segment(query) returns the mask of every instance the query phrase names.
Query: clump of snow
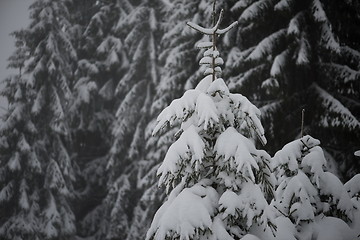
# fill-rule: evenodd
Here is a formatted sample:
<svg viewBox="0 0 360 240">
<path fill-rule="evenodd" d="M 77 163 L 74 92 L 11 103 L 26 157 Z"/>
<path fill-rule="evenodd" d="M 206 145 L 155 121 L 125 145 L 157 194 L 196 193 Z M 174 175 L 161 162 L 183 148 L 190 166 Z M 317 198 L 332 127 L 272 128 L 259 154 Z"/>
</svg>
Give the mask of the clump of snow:
<svg viewBox="0 0 360 240">
<path fill-rule="evenodd" d="M 210 236 L 209 240 L 233 240 L 233 237 L 230 236 L 226 229 L 226 227 L 220 216 L 216 216 L 213 221 L 212 226 L 211 225 L 212 236 Z"/>
<path fill-rule="evenodd" d="M 289 54 L 289 49 L 285 50 L 278 55 L 276 56 L 274 60 L 270 71 L 270 75 L 273 77 L 275 77 L 282 74 L 282 69 L 284 69 L 286 62 L 287 59 Z"/>
<path fill-rule="evenodd" d="M 196 172 L 200 169 L 200 165 L 204 156 L 204 151 L 205 145 L 203 141 L 197 132 L 194 126 L 191 126 L 185 130 L 177 141 L 171 145 L 165 157 L 163 162 L 159 168 L 157 172 L 158 175 L 161 175 L 159 181 L 159 185 L 164 184 L 169 188 L 173 182 L 174 178 L 182 176 L 186 179 L 187 177 L 185 173 L 186 169 L 181 169 L 188 164 L 190 166 L 194 166 Z"/>
<path fill-rule="evenodd" d="M 352 112 L 339 101 L 332 96 L 322 88 L 316 84 L 311 85 L 317 93 L 323 105 L 327 108 L 327 112 L 322 116 L 321 124 L 325 127 L 337 127 L 341 125 L 346 125 L 350 129 L 354 130 L 360 127 L 360 121 L 351 113 Z M 335 119 L 333 115 L 337 116 Z"/>
<path fill-rule="evenodd" d="M 254 219 L 260 218 L 259 224 L 265 229 L 267 225 L 268 221 L 272 221 L 273 219 L 270 209 L 259 186 L 251 182 L 246 182 L 248 183 L 243 184 L 242 188 L 238 194 L 228 189 L 225 193 L 223 193 L 219 200 L 220 210 L 223 211 L 222 218 L 232 217 L 236 219 L 238 218 L 245 219 L 246 223 L 244 227 L 250 229 L 253 224 Z"/>
<path fill-rule="evenodd" d="M 360 150 L 359 150 L 355 152 L 354 155 L 360 157 Z"/>
<path fill-rule="evenodd" d="M 288 214 L 292 213 L 293 217 L 295 217 L 297 223 L 303 220 L 310 220 L 314 219 L 314 210 L 312 204 L 316 203 L 317 190 L 312 184 L 307 176 L 303 172 L 299 170 L 297 175 L 293 177 L 286 181 L 283 181 L 278 187 L 276 191 L 276 197 L 275 206 L 278 210 L 284 214 Z"/>
<path fill-rule="evenodd" d="M 13 171 L 17 171 L 21 169 L 20 160 L 20 156 L 19 152 L 15 152 L 11 157 L 7 164 L 8 167 L 10 171 L 15 172 Z"/>
<path fill-rule="evenodd" d="M 320 142 L 310 136 L 305 136 L 299 140 L 294 141 L 287 144 L 279 151 L 274 155 L 272 163 L 273 168 L 275 168 L 282 165 L 287 165 L 289 170 L 293 171 L 297 169 L 299 164 L 298 159 L 300 159 L 302 155 L 302 153 L 305 149 L 309 149 L 315 146 L 320 144 Z"/>
<path fill-rule="evenodd" d="M 162 240 L 167 238 L 165 237 L 178 237 L 183 240 L 193 238 L 197 232 L 209 230 L 213 224 L 212 219 L 215 215 L 215 211 L 218 200 L 218 192 L 210 186 L 208 180 L 202 181 L 192 187 L 183 189 L 183 186 L 181 185 L 174 189 L 169 198 L 160 208 L 156 214 L 147 235 L 146 239 L 151 239 L 153 235 L 155 240 Z M 171 235 L 175 233 L 175 236 Z"/>
<path fill-rule="evenodd" d="M 304 11 L 301 11 L 295 15 L 290 21 L 287 31 L 287 33 L 288 35 L 293 34 L 299 34 L 300 32 L 300 23 L 302 19 L 304 16 Z"/>
<path fill-rule="evenodd" d="M 320 176 L 320 186 L 321 186 L 320 190 L 321 194 L 331 196 L 332 202 L 332 203 L 336 205 L 339 210 L 344 211 L 344 212 L 347 216 L 351 216 L 351 213 L 353 208 L 353 204 L 351 200 L 349 195 L 341 182 L 336 176 L 329 172 L 323 172 Z"/>
<path fill-rule="evenodd" d="M 352 198 L 353 197 L 357 194 L 360 194 L 360 174 L 357 174 L 348 181 L 346 182 L 344 186 L 346 190 L 349 194 Z"/>
<path fill-rule="evenodd" d="M 240 239 L 242 240 L 260 240 L 257 236 L 250 234 L 246 234 L 245 236 Z"/>
<path fill-rule="evenodd" d="M 212 127 L 219 121 L 218 112 L 214 103 L 210 96 L 207 95 L 203 93 L 200 93 L 198 97 L 196 104 L 196 109 L 194 110 L 198 113 L 199 119 L 198 124 L 200 125 L 204 124 L 204 129 L 207 130 L 208 126 Z"/>
<path fill-rule="evenodd" d="M 280 30 L 263 39 L 255 48 L 247 58 L 247 59 L 252 61 L 259 60 L 263 58 L 273 49 L 279 44 L 279 40 L 285 36 L 287 31 L 287 29 L 280 29 Z"/>
<path fill-rule="evenodd" d="M 208 75 L 204 77 L 198 84 L 195 89 L 196 90 L 200 91 L 204 93 L 206 93 L 208 89 L 212 82 L 212 76 L 210 75 Z"/>
<path fill-rule="evenodd" d="M 309 63 L 310 55 L 310 45 L 306 39 L 302 38 L 301 38 L 300 42 L 300 46 L 297 57 L 296 62 L 297 65 L 304 65 Z"/>
<path fill-rule="evenodd" d="M 226 169 L 232 170 L 232 169 L 239 173 L 244 177 L 249 179 L 255 182 L 255 178 L 252 167 L 258 171 L 259 167 L 251 154 L 256 151 L 251 141 L 236 131 L 236 129 L 230 127 L 221 134 L 218 138 L 214 147 L 218 158 L 221 158 L 222 164 L 229 167 Z"/>
<path fill-rule="evenodd" d="M 338 218 L 332 217 L 319 217 L 316 219 L 316 223 L 314 229 L 313 238 L 319 240 L 345 240 L 356 239 L 356 234 L 355 236 L 354 232 L 345 222 Z"/>
<path fill-rule="evenodd" d="M 195 89 L 193 90 L 187 90 L 181 98 L 175 100 L 167 107 L 160 113 L 157 119 L 158 123 L 154 129 L 153 131 L 153 135 L 160 131 L 166 124 L 170 124 L 171 125 L 177 120 L 181 119 L 185 119 L 187 115 L 191 112 L 195 111 L 195 107 L 197 99 L 201 92 L 201 91 Z"/>
</svg>

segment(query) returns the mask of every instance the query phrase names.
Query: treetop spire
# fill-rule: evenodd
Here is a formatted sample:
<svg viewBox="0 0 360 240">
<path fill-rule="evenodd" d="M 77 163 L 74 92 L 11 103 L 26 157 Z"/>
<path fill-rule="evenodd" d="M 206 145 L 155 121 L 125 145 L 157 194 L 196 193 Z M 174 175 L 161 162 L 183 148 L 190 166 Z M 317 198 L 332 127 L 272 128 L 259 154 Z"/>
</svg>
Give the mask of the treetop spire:
<svg viewBox="0 0 360 240">
<path fill-rule="evenodd" d="M 213 28 L 206 28 L 202 27 L 195 23 L 187 22 L 187 25 L 197 31 L 205 35 L 211 36 L 212 40 L 211 42 L 205 42 L 201 45 L 198 45 L 198 47 L 203 48 L 213 48 L 208 50 L 204 53 L 204 57 L 200 60 L 200 64 L 204 64 L 209 66 L 205 71 L 205 75 L 212 74 L 212 81 L 215 81 L 216 77 L 216 73 L 221 73 L 221 68 L 218 66 L 224 63 L 223 59 L 218 56 L 220 54 L 216 50 L 216 39 L 217 35 L 221 35 L 227 33 L 231 29 L 236 26 L 238 22 L 236 21 L 231 24 L 227 27 L 223 29 L 219 29 L 220 24 L 222 20 L 223 14 L 223 8 L 220 12 L 218 20 L 216 22 L 215 13 L 215 9 L 216 1 L 214 1 L 213 8 Z"/>
</svg>

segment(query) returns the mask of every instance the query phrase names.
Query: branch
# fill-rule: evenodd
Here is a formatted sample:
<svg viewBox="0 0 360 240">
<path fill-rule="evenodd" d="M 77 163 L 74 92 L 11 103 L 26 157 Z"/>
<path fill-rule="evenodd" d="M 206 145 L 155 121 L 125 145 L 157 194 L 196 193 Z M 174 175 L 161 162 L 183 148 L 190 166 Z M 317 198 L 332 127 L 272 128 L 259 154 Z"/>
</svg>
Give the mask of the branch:
<svg viewBox="0 0 360 240">
<path fill-rule="evenodd" d="M 222 20 L 224 10 L 222 9 L 220 12 L 219 18 L 216 24 L 213 28 L 214 29 L 214 33 L 217 31 Z"/>
<path fill-rule="evenodd" d="M 204 34 L 209 35 L 213 35 L 214 31 L 214 29 L 213 28 L 209 29 L 210 28 L 204 28 L 196 24 L 191 22 L 187 22 L 187 25 L 197 31 Z"/>
<path fill-rule="evenodd" d="M 187 25 L 197 31 L 206 35 L 214 35 L 217 31 L 222 19 L 223 15 L 223 10 L 221 10 L 218 21 L 217 22 L 215 26 L 211 28 L 206 28 L 202 27 L 197 24 L 191 22 L 187 22 Z"/>
<path fill-rule="evenodd" d="M 239 23 L 236 21 L 234 22 L 226 28 L 224 29 L 220 29 L 216 30 L 216 33 L 219 35 L 226 33 L 237 25 Z"/>
</svg>

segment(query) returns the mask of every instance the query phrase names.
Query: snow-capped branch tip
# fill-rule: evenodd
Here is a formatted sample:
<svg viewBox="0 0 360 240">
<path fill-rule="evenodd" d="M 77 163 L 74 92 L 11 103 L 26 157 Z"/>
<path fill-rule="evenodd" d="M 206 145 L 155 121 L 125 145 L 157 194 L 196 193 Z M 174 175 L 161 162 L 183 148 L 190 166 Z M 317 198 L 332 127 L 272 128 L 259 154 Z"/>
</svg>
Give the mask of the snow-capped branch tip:
<svg viewBox="0 0 360 240">
<path fill-rule="evenodd" d="M 218 20 L 214 27 L 210 28 L 206 28 L 199 26 L 199 25 L 192 22 L 187 22 L 187 25 L 197 31 L 203 34 L 208 35 L 212 35 L 216 34 L 220 35 L 225 33 L 229 31 L 231 29 L 236 26 L 238 22 L 236 21 L 224 29 L 219 29 L 219 26 L 222 20 L 224 10 L 222 9 L 219 16 Z"/>
<path fill-rule="evenodd" d="M 359 150 L 355 152 L 354 155 L 358 157 L 360 157 L 360 150 Z"/>
</svg>

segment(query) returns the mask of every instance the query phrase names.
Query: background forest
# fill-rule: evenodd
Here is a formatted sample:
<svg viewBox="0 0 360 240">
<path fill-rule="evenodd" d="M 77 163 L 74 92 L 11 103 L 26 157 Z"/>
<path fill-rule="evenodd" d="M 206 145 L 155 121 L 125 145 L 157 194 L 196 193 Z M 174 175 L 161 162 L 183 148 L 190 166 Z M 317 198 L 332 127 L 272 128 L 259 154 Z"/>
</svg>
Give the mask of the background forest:
<svg viewBox="0 0 360 240">
<path fill-rule="evenodd" d="M 19 73 L 6 78 L 2 93 L 9 101 L 8 111 L 0 122 L 0 239 L 7 239 L 144 239 L 154 214 L 165 199 L 165 190 L 158 187 L 156 172 L 178 129 L 174 128 L 159 136 L 151 136 L 159 112 L 187 89 L 194 88 L 204 75 L 196 62 L 203 56 L 194 46 L 203 39 L 200 34 L 185 26 L 188 20 L 203 26 L 211 26 L 213 0 L 37 0 L 29 9 L 31 22 L 28 27 L 14 33 L 17 49 L 9 59 L 9 67 L 17 69 Z M 231 92 L 243 94 L 262 111 L 261 119 L 268 142 L 264 149 L 272 155 L 284 145 L 300 136 L 301 114 L 305 108 L 304 132 L 320 140 L 331 171 L 344 181 L 360 171 L 359 157 L 354 156 L 354 152 L 360 149 L 360 27 L 360 3 L 355 0 L 337 1 L 299 0 L 217 0 L 217 11 L 224 9 L 224 27 L 237 20 L 238 26 L 220 38 L 217 45 L 225 62 L 223 75 Z"/>
</svg>

